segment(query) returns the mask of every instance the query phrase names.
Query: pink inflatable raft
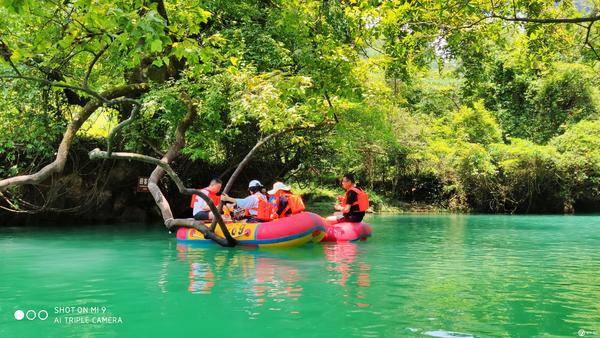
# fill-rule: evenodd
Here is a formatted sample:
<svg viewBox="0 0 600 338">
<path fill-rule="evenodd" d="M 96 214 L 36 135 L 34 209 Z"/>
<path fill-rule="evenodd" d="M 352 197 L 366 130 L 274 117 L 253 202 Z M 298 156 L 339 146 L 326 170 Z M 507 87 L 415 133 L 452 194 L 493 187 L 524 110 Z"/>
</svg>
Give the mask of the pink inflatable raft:
<svg viewBox="0 0 600 338">
<path fill-rule="evenodd" d="M 336 242 L 359 241 L 364 241 L 371 236 L 372 232 L 370 225 L 364 222 L 356 223 L 347 222 L 337 223 L 334 215 L 329 217 L 325 218 L 326 228 L 326 234 L 322 241 L 325 242 Z"/>
<path fill-rule="evenodd" d="M 325 227 L 326 223 L 321 216 L 308 212 L 303 212 L 298 214 L 264 223 L 249 223 L 241 222 L 227 223 L 226 225 L 230 233 L 237 241 L 238 245 L 254 247 L 294 247 L 312 242 L 319 243 L 325 234 Z M 196 229 L 182 227 L 177 230 L 177 243 L 197 244 L 214 243 L 206 238 Z M 215 230 L 215 234 L 223 238 L 224 236 L 219 226 Z"/>
</svg>

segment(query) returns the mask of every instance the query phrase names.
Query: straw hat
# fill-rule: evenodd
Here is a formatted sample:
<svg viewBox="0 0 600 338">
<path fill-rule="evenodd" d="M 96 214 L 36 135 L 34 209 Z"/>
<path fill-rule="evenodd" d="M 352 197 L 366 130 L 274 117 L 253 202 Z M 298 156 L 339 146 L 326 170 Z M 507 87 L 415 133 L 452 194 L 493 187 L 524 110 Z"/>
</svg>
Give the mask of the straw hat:
<svg viewBox="0 0 600 338">
<path fill-rule="evenodd" d="M 267 192 L 271 195 L 272 195 L 276 193 L 276 192 L 280 190 L 289 191 L 291 190 L 291 187 L 287 185 L 286 185 L 282 182 L 276 182 L 275 184 L 274 182 L 273 189 Z"/>
</svg>

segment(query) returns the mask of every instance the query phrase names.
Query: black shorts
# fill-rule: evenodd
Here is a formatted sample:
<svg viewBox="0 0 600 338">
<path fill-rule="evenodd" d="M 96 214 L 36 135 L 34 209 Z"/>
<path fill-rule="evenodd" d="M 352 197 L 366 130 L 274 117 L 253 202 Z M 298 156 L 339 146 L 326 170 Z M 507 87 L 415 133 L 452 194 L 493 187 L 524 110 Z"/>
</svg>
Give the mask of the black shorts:
<svg viewBox="0 0 600 338">
<path fill-rule="evenodd" d="M 193 218 L 197 220 L 208 220 L 209 218 L 209 212 L 207 211 L 200 211 L 194 215 Z"/>
<path fill-rule="evenodd" d="M 347 222 L 358 223 L 362 221 L 364 217 L 365 213 L 363 212 L 350 212 L 352 213 L 344 214 L 342 220 L 341 218 L 340 222 Z"/>
</svg>

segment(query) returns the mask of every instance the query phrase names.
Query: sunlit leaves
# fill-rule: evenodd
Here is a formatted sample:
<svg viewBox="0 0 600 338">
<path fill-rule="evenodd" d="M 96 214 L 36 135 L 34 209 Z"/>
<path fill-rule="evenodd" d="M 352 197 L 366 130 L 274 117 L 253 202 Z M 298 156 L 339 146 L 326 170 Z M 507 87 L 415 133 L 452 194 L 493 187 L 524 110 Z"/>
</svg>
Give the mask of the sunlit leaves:
<svg viewBox="0 0 600 338">
<path fill-rule="evenodd" d="M 166 1 L 165 3 L 166 9 L 169 14 L 169 31 L 179 37 L 182 37 L 199 34 L 201 30 L 202 25 L 207 23 L 213 14 L 205 9 L 203 1 Z"/>
<path fill-rule="evenodd" d="M 256 120 L 261 131 L 272 131 L 296 125 L 312 112 L 312 108 L 304 106 L 303 101 L 306 90 L 312 86 L 311 78 L 300 76 L 290 76 L 277 72 L 257 76 L 247 72 L 240 72 L 233 81 L 239 85 L 239 91 L 234 95 L 235 99 L 232 103 L 232 122 L 236 124 L 243 123 L 248 119 Z"/>
</svg>

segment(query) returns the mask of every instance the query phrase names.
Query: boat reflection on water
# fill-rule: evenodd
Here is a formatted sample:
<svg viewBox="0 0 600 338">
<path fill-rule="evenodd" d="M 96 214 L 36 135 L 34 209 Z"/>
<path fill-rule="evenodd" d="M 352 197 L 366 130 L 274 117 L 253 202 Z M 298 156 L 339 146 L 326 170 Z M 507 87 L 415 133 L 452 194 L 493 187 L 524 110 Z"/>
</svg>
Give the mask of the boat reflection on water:
<svg viewBox="0 0 600 338">
<path fill-rule="evenodd" d="M 359 245 L 351 242 L 338 242 L 340 243 L 324 244 L 323 248 L 327 261 L 332 263 L 328 268 L 333 277 L 330 281 L 343 287 L 344 289 L 344 297 L 348 297 L 352 300 L 355 296 L 357 300 L 354 304 L 359 307 L 367 307 L 371 305 L 365 302 L 366 297 L 365 290 L 371 286 L 370 277 L 371 266 L 365 262 L 358 260 L 357 257 L 360 254 L 359 249 Z"/>
<path fill-rule="evenodd" d="M 281 259 L 277 259 L 264 257 L 257 257 L 256 262 L 255 279 L 253 285 L 254 294 L 259 304 L 265 301 L 264 297 L 277 298 L 283 297 L 296 300 L 302 295 L 303 287 L 298 283 L 301 279 L 297 268 L 283 264 Z"/>
<path fill-rule="evenodd" d="M 195 294 L 223 293 L 247 301 L 249 316 L 254 317 L 260 314 L 259 308 L 271 311 L 281 311 L 297 314 L 299 310 L 293 304 L 308 292 L 309 298 L 325 294 L 332 299 L 355 307 L 369 307 L 366 292 L 371 285 L 371 267 L 361 256 L 360 244 L 350 243 L 329 243 L 310 248 L 295 250 L 269 251 L 240 249 L 220 250 L 211 247 L 177 244 L 177 254 L 178 260 L 187 264 L 187 277 L 185 282 L 188 292 Z M 314 280 L 323 280 L 324 274 L 328 285 L 314 284 Z"/>
<path fill-rule="evenodd" d="M 187 291 L 194 293 L 210 293 L 212 288 L 215 284 L 215 277 L 209 265 L 204 263 L 190 263 L 190 267 L 189 276 L 190 283 Z"/>
<path fill-rule="evenodd" d="M 188 276 L 189 284 L 187 290 L 192 293 L 210 294 L 215 284 L 215 275 L 213 271 L 213 267 L 203 259 L 203 248 L 194 248 L 190 246 L 177 244 L 177 257 L 181 260 L 187 262 L 189 265 L 189 271 Z"/>
<path fill-rule="evenodd" d="M 209 248 L 183 244 L 177 244 L 178 259 L 187 262 L 189 266 L 188 281 L 188 291 L 192 293 L 209 294 L 219 281 L 230 281 L 234 278 L 239 286 L 237 290 L 247 290 L 255 301 L 259 305 L 265 301 L 264 297 L 297 299 L 301 296 L 303 288 L 298 284 L 301 279 L 298 268 L 294 266 L 292 259 L 277 258 L 277 254 L 253 250 L 236 249 L 230 250 L 216 250 Z"/>
</svg>

